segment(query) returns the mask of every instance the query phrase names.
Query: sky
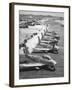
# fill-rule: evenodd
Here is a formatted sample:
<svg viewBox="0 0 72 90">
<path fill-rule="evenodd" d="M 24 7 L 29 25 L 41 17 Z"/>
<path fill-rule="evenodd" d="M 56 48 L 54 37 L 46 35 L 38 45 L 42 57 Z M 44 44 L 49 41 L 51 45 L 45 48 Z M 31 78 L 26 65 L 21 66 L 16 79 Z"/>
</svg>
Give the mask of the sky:
<svg viewBox="0 0 72 90">
<path fill-rule="evenodd" d="M 49 15 L 53 16 L 64 17 L 64 13 L 62 12 L 51 12 L 39 11 L 30 11 L 20 10 L 19 13 L 20 14 L 30 15 L 28 14 L 37 15 Z"/>
</svg>

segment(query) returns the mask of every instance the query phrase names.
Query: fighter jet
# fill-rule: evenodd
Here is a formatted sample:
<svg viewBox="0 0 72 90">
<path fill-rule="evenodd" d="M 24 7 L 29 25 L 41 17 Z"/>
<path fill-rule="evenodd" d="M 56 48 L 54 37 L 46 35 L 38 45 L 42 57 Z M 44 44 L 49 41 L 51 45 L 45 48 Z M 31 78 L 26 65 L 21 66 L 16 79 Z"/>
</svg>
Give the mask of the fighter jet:
<svg viewBox="0 0 72 90">
<path fill-rule="evenodd" d="M 41 55 L 43 56 L 35 55 L 29 55 L 26 57 L 34 61 L 34 63 L 22 63 L 18 66 L 20 66 L 20 71 L 23 70 L 33 69 L 36 70 L 34 69 L 38 70 L 43 69 L 53 71 L 57 70 L 56 69 L 55 67 L 56 67 L 57 62 L 54 60 L 48 55 Z"/>
</svg>

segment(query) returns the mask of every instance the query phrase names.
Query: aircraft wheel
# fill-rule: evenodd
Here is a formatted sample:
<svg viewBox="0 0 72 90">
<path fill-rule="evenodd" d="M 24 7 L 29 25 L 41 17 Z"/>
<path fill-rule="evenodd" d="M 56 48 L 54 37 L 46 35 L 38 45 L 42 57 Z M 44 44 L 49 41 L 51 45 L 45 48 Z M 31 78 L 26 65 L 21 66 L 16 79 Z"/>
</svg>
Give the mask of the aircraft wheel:
<svg viewBox="0 0 72 90">
<path fill-rule="evenodd" d="M 53 53 L 58 54 L 58 50 L 54 50 Z"/>
<path fill-rule="evenodd" d="M 50 63 L 48 67 L 49 70 L 51 71 L 55 71 L 56 69 L 55 70 L 55 65 L 52 63 Z"/>
<path fill-rule="evenodd" d="M 48 68 L 50 69 L 48 70 L 55 71 L 55 66 L 49 66 Z"/>
</svg>

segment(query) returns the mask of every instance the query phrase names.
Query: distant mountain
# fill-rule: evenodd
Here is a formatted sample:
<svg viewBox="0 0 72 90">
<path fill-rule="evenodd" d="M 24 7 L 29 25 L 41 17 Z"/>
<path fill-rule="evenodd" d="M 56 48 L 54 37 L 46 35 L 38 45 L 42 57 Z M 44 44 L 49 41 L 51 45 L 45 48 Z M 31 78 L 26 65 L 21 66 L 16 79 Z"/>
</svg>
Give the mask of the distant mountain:
<svg viewBox="0 0 72 90">
<path fill-rule="evenodd" d="M 27 15 L 21 14 L 19 15 L 19 19 L 20 21 L 25 20 L 26 20 L 30 19 L 28 20 L 33 19 L 40 20 L 44 18 L 53 18 L 57 19 L 64 20 L 64 17 L 55 16 L 49 15 L 35 15 L 29 14 Z"/>
</svg>

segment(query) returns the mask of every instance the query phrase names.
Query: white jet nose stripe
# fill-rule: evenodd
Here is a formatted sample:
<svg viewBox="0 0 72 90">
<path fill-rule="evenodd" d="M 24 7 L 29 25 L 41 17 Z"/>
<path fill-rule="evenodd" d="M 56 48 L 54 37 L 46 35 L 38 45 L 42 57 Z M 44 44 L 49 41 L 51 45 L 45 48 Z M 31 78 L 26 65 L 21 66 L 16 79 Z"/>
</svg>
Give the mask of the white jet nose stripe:
<svg viewBox="0 0 72 90">
<path fill-rule="evenodd" d="M 51 61 L 54 65 L 58 63 L 54 60 L 50 60 L 50 63 Z"/>
</svg>

